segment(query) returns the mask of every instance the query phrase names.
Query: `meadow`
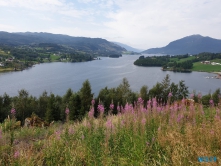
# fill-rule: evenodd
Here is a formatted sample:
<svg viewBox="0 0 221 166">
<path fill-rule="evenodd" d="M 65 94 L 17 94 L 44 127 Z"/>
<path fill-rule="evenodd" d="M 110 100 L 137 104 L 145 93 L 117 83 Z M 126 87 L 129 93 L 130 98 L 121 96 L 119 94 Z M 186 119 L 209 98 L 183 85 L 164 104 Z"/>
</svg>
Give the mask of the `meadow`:
<svg viewBox="0 0 221 166">
<path fill-rule="evenodd" d="M 124 106 L 117 106 L 118 114 L 112 115 L 113 104 L 110 104 L 108 115 L 104 115 L 104 107 L 101 102 L 98 106 L 99 116 L 94 118 L 94 100 L 92 100 L 90 110 L 87 115 L 82 121 L 76 122 L 69 120 L 69 112 L 68 107 L 65 111 L 66 117 L 66 123 L 57 122 L 48 128 L 27 127 L 15 128 L 16 118 L 16 110 L 12 111 L 11 118 L 5 120 L 0 127 L 0 165 L 17 165 L 21 166 L 44 165 L 77 165 L 75 166 L 98 165 L 106 166 L 113 165 L 166 165 L 177 166 L 204 165 L 221 165 L 220 159 L 221 155 L 221 132 L 220 128 L 221 124 L 220 113 L 221 109 L 220 104 L 221 99 L 218 105 L 215 106 L 211 99 L 208 107 L 204 107 L 201 103 L 199 95 L 198 103 L 190 102 L 186 104 L 185 99 L 172 104 L 162 105 L 153 98 L 146 103 L 140 98 L 133 105 L 128 103 Z M 218 161 L 208 163 L 208 161 L 203 163 L 199 162 L 198 157 L 216 157 Z"/>
<path fill-rule="evenodd" d="M 221 65 L 215 65 L 207 64 L 203 64 L 199 62 L 197 62 L 193 64 L 193 68 L 192 71 L 208 72 L 215 72 L 219 71 L 217 72 L 221 71 Z M 220 63 L 220 60 L 214 60 L 210 62 L 215 62 Z"/>
</svg>

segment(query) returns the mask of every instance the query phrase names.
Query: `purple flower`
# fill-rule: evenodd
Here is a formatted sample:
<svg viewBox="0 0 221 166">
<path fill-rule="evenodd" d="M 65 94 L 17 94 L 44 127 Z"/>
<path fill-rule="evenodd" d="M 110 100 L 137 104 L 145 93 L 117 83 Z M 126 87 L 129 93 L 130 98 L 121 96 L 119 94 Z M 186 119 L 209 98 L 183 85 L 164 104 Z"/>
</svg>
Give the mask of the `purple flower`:
<svg viewBox="0 0 221 166">
<path fill-rule="evenodd" d="M 14 156 L 14 158 L 18 158 L 19 156 L 19 151 L 15 151 Z"/>
<path fill-rule="evenodd" d="M 169 99 L 170 98 L 173 96 L 171 92 L 168 94 Z"/>
<path fill-rule="evenodd" d="M 144 100 L 140 97 L 138 99 L 138 103 L 141 104 L 142 104 Z"/>
<path fill-rule="evenodd" d="M 198 95 L 199 100 L 200 99 L 202 98 L 202 94 L 200 92 Z"/>
<path fill-rule="evenodd" d="M 98 110 L 102 115 L 104 112 L 104 106 L 101 104 L 99 104 L 98 106 Z"/>
<path fill-rule="evenodd" d="M 92 106 L 93 104 L 94 106 L 95 102 L 94 98 L 91 102 Z"/>
<path fill-rule="evenodd" d="M 14 115 L 16 114 L 16 111 L 13 107 L 11 110 L 11 114 Z"/>
<path fill-rule="evenodd" d="M 214 104 L 214 103 L 212 99 L 208 102 L 212 105 Z"/>
<path fill-rule="evenodd" d="M 94 107 L 92 107 L 89 112 L 88 114 L 89 118 L 93 118 L 94 116 Z"/>
<path fill-rule="evenodd" d="M 66 115 L 70 114 L 68 113 L 70 112 L 68 106 L 65 111 Z"/>
<path fill-rule="evenodd" d="M 190 94 L 190 98 L 193 99 L 194 98 L 194 94 Z"/>
<path fill-rule="evenodd" d="M 106 123 L 106 127 L 110 129 L 114 128 L 113 127 L 112 121 L 109 119 Z"/>
<path fill-rule="evenodd" d="M 110 105 L 110 109 L 113 110 L 114 108 L 114 104 L 112 102 Z"/>
<path fill-rule="evenodd" d="M 120 112 L 120 106 L 118 104 L 117 109 L 117 111 Z"/>
</svg>

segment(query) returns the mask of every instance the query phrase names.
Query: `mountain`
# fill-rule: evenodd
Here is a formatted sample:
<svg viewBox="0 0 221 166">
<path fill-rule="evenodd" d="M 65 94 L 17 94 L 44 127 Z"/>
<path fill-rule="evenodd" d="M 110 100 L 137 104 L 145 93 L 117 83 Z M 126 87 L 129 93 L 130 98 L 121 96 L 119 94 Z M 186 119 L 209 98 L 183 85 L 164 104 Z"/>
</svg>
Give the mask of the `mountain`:
<svg viewBox="0 0 221 166">
<path fill-rule="evenodd" d="M 124 44 L 117 42 L 112 42 L 124 48 L 128 51 L 139 52 L 143 51 L 144 50 L 134 48 L 125 44 Z"/>
<path fill-rule="evenodd" d="M 74 37 L 66 35 L 56 34 L 47 33 L 39 32 L 41 33 L 33 32 L 35 33 L 30 32 L 20 33 L 14 33 L 2 32 L 1 30 L 0 35 L 0 44 L 5 45 L 15 46 L 28 45 L 33 45 L 43 43 L 49 43 L 63 45 L 70 47 L 78 51 L 83 51 L 85 52 L 107 56 L 110 54 L 114 54 L 116 53 L 121 54 L 122 51 L 126 51 L 127 50 L 115 44 L 104 39 L 98 38 L 77 37 Z"/>
<path fill-rule="evenodd" d="M 159 48 L 152 48 L 144 51 L 141 53 L 156 54 L 158 53 L 163 54 L 188 54 L 186 53 L 193 54 L 197 54 L 203 52 L 221 53 L 221 40 L 216 39 L 209 37 L 204 37 L 200 35 L 192 35 L 170 42 L 167 46 Z"/>
</svg>

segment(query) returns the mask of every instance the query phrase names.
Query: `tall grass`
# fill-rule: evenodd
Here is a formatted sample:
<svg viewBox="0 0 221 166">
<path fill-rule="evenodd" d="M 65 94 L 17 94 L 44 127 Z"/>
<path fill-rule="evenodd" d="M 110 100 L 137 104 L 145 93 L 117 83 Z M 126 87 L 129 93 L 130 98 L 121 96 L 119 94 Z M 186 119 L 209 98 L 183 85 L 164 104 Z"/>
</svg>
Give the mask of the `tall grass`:
<svg viewBox="0 0 221 166">
<path fill-rule="evenodd" d="M 5 123 L 1 124 L 0 133 L 0 165 L 71 165 L 128 165 L 177 165 L 202 165 L 198 161 L 198 157 L 203 156 L 216 156 L 218 160 L 210 165 L 221 165 L 220 159 L 221 155 L 221 134 L 220 105 L 205 108 L 200 104 L 191 103 L 188 107 L 182 102 L 176 102 L 171 105 L 162 106 L 153 99 L 147 103 L 147 107 L 143 107 L 143 101 L 140 97 L 139 100 L 133 104 L 127 104 L 123 107 L 121 106 L 117 115 L 110 115 L 104 116 L 102 108 L 98 118 L 93 117 L 94 112 L 93 105 L 87 117 L 81 122 L 56 123 L 52 126 L 48 128 L 24 128 L 14 130 L 14 140 L 12 145 L 10 145 L 10 132 L 3 130 Z"/>
</svg>

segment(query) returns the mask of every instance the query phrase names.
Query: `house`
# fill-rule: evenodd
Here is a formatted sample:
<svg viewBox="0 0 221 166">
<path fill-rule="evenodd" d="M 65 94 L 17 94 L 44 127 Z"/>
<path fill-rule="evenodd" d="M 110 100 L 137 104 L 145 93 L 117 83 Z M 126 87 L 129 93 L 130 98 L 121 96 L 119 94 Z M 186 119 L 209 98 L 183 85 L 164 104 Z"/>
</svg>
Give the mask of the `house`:
<svg viewBox="0 0 221 166">
<path fill-rule="evenodd" d="M 200 63 L 206 64 L 210 64 L 210 61 L 204 61 Z"/>
</svg>

